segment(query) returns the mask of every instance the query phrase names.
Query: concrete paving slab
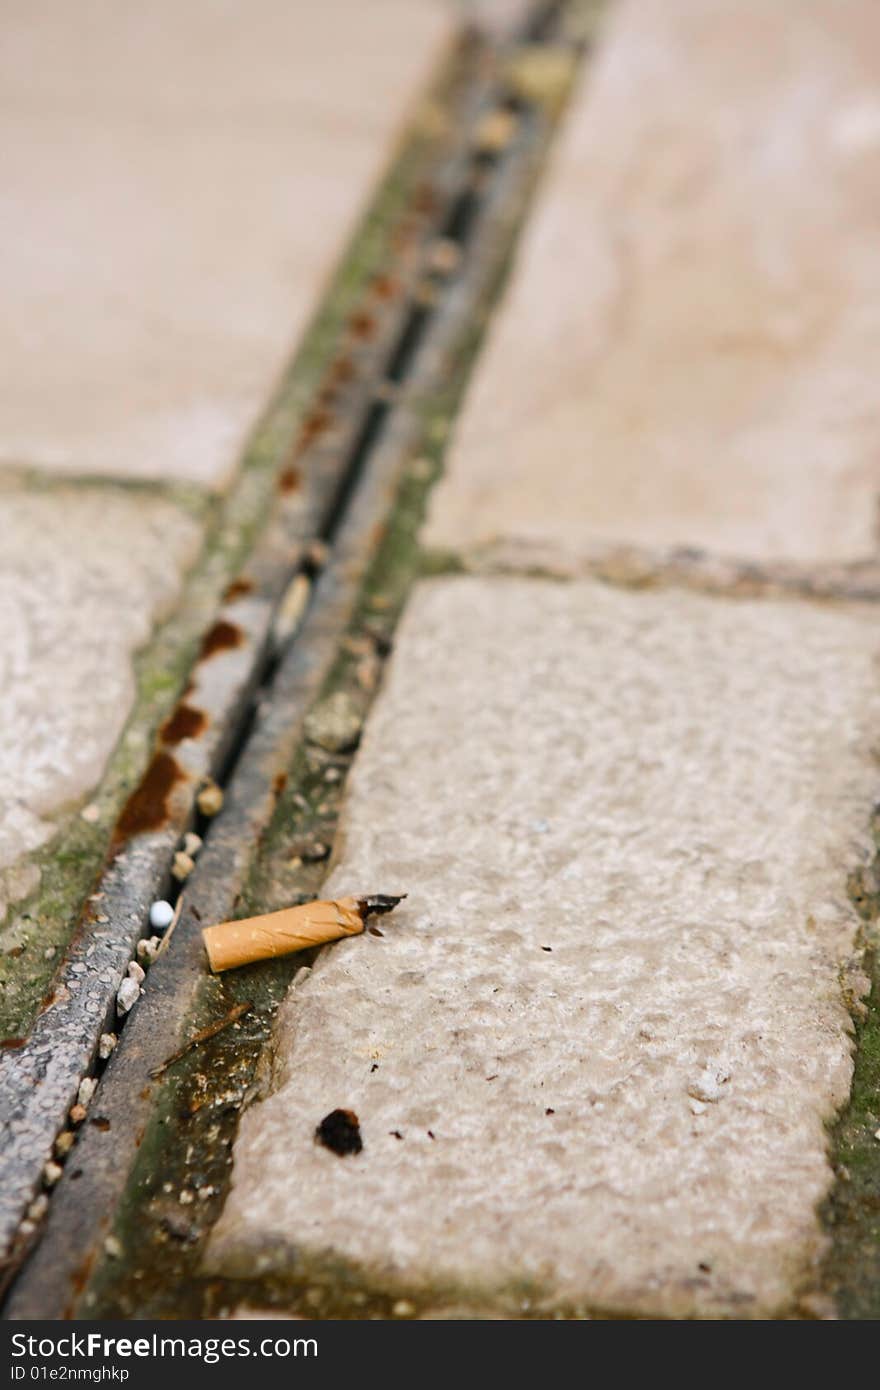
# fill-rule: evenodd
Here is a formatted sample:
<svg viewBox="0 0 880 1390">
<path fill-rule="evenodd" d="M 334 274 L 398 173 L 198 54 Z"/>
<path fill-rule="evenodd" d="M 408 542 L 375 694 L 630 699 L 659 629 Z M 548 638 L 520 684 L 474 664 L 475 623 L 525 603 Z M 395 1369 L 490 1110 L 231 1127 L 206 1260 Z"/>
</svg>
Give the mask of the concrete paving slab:
<svg viewBox="0 0 880 1390">
<path fill-rule="evenodd" d="M 34 867 L 17 864 L 20 856 L 44 843 L 52 835 L 51 812 L 95 786 L 129 713 L 134 691 L 132 653 L 147 640 L 154 622 L 179 595 L 182 572 L 194 557 L 202 533 L 199 524 L 168 501 L 138 490 L 117 491 L 98 485 L 32 491 L 7 485 L 0 490 L 4 530 L 0 569 L 0 922 L 7 904 L 35 888 Z"/>
<path fill-rule="evenodd" d="M 623 0 L 609 9 L 604 38 L 584 75 L 456 432 L 448 475 L 435 495 L 427 538 L 434 546 L 470 549 L 513 541 L 526 565 L 542 550 L 562 557 L 621 540 L 649 548 L 702 547 L 736 558 L 779 561 L 850 560 L 877 553 L 876 506 L 880 480 L 880 422 L 873 373 L 880 342 L 880 10 L 869 0 L 797 0 L 773 7 L 758 0 Z"/>
<path fill-rule="evenodd" d="M 846 1097 L 851 1073 L 850 1023 L 837 972 L 852 950 L 858 919 L 847 895 L 847 874 L 874 853 L 867 827 L 877 791 L 876 739 L 880 712 L 875 614 L 865 609 L 710 597 L 672 589 L 635 595 L 598 584 L 453 577 L 420 585 L 403 619 L 385 688 L 374 707 L 352 772 L 341 846 L 326 892 L 409 892 L 382 930 L 330 948 L 298 981 L 280 1013 L 271 1095 L 245 1114 L 235 1150 L 233 1188 L 207 1254 L 208 1268 L 248 1277 L 278 1271 L 302 1279 L 336 1278 L 347 1261 L 368 1285 L 437 1303 L 516 1312 L 551 1305 L 671 1315 L 756 1315 L 786 1309 L 809 1280 L 823 1241 L 814 1209 L 830 1185 L 825 1125 Z M 313 1142 L 316 1125 L 337 1107 L 356 1111 L 365 1148 L 342 1158 Z"/>
<path fill-rule="evenodd" d="M 0 54 L 4 251 L 0 275 L 0 351 L 6 364 L 0 396 L 0 461 L 71 471 L 224 483 L 298 336 L 311 316 L 371 190 L 392 154 L 393 143 L 456 24 L 455 13 L 439 0 L 330 0 L 317 6 L 281 0 L 163 0 L 146 8 L 126 0 L 89 0 L 75 9 L 55 0 L 6 5 Z"/>
<path fill-rule="evenodd" d="M 500 39 L 512 37 L 523 30 L 530 15 L 536 8 L 531 0 L 453 0 L 464 20 L 468 23 Z"/>
</svg>

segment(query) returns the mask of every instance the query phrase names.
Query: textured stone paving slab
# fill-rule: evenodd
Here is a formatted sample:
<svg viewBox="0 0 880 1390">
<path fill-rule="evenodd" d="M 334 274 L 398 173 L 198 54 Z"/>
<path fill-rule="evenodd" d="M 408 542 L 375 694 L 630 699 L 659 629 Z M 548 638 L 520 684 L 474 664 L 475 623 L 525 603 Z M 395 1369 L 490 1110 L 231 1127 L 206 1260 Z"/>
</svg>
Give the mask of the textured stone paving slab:
<svg viewBox="0 0 880 1390">
<path fill-rule="evenodd" d="M 367 1280 L 442 1297 L 475 1296 L 516 1311 L 522 1298 L 654 1313 L 754 1314 L 786 1307 L 809 1274 L 822 1242 L 814 1210 L 830 1183 L 824 1124 L 847 1096 L 852 1060 L 837 968 L 851 950 L 857 921 L 844 889 L 848 872 L 869 855 L 867 824 L 877 790 L 876 741 L 880 713 L 874 613 L 777 601 L 718 599 L 675 590 L 634 595 L 593 583 L 454 578 L 421 585 L 404 618 L 386 687 L 372 713 L 352 776 L 341 855 L 329 891 L 407 891 L 410 896 L 381 930 L 328 950 L 283 1006 L 272 1095 L 246 1113 L 235 1151 L 234 1185 L 208 1254 L 211 1267 L 246 1274 L 291 1266 L 299 1276 L 339 1257 L 366 1268 Z M 337 1106 L 358 1112 L 365 1146 L 360 1156 L 340 1158 L 313 1143 L 314 1126 Z"/>
<path fill-rule="evenodd" d="M 148 638 L 154 620 L 169 608 L 179 593 L 182 571 L 195 555 L 201 527 L 170 503 L 143 493 L 88 486 L 32 492 L 9 486 L 0 488 L 4 544 L 0 556 L 0 922 L 7 902 L 34 888 L 33 869 L 15 868 L 17 858 L 51 837 L 51 811 L 94 787 L 128 716 L 134 691 L 131 655 Z"/>
<path fill-rule="evenodd" d="M 625 0 L 611 7 L 596 63 L 587 67 L 518 261 L 505 306 L 496 319 L 455 438 L 450 471 L 435 496 L 429 540 L 442 547 L 475 547 L 513 539 L 525 564 L 552 547 L 560 555 L 620 540 L 649 547 L 697 546 L 732 556 L 783 561 L 846 560 L 875 553 L 880 431 L 873 367 L 880 345 L 880 10 L 872 0 L 796 0 L 780 6 L 744 0 Z"/>
<path fill-rule="evenodd" d="M 165 0 L 147 7 L 124 0 L 91 0 L 74 8 L 56 0 L 5 5 L 0 62 L 4 255 L 0 269 L 0 352 L 6 365 L 0 395 L 0 460 L 77 471 L 222 482 L 323 290 L 410 109 L 456 21 L 441 0 L 329 0 L 316 6 L 272 0 L 217 5 L 214 0 Z"/>
</svg>

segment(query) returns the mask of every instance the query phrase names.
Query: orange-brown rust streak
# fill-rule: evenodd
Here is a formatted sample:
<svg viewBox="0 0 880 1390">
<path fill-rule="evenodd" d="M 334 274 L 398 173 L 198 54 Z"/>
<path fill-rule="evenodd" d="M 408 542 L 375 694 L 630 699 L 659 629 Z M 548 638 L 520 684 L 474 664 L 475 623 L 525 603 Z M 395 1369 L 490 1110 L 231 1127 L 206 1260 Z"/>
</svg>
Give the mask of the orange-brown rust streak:
<svg viewBox="0 0 880 1390">
<path fill-rule="evenodd" d="M 204 635 L 199 654 L 199 660 L 204 660 L 211 657 L 221 651 L 232 649 L 242 645 L 245 638 L 241 628 L 225 620 L 219 620 Z"/>
<path fill-rule="evenodd" d="M 430 184 L 423 183 L 416 191 L 412 204 L 415 211 L 425 216 L 434 215 L 438 210 L 438 199 L 435 191 Z"/>
<path fill-rule="evenodd" d="M 375 336 L 376 326 L 375 321 L 372 316 L 364 312 L 357 312 L 350 317 L 348 326 L 351 333 L 357 338 L 367 340 Z"/>
<path fill-rule="evenodd" d="M 185 740 L 199 737 L 207 727 L 209 721 L 204 711 L 182 702 L 161 728 L 161 737 L 165 744 L 173 745 Z"/>
<path fill-rule="evenodd" d="M 300 430 L 297 442 L 297 451 L 301 452 L 321 436 L 330 426 L 332 422 L 330 414 L 323 410 L 316 410 L 304 420 Z"/>
<path fill-rule="evenodd" d="M 118 820 L 114 838 L 118 841 L 136 834 L 160 829 L 166 822 L 169 812 L 168 802 L 174 787 L 180 782 L 186 780 L 186 775 L 174 758 L 167 752 L 159 751 L 154 756 L 138 786 L 129 798 Z"/>
<path fill-rule="evenodd" d="M 245 577 L 239 577 L 232 581 L 228 586 L 224 594 L 224 602 L 232 602 L 253 592 L 254 586 L 253 581 Z"/>
<path fill-rule="evenodd" d="M 392 298 L 398 291 L 399 287 L 397 281 L 390 275 L 380 274 L 375 276 L 372 282 L 372 289 L 374 294 L 379 298 L 385 300 Z"/>
<path fill-rule="evenodd" d="M 296 491 L 301 487 L 302 477 L 300 470 L 293 464 L 284 469 L 279 478 L 278 483 L 279 490 L 283 493 L 288 494 Z"/>
<path fill-rule="evenodd" d="M 63 1318 L 70 1321 L 75 1317 L 76 1307 L 79 1298 L 83 1293 L 88 1283 L 97 1258 L 97 1249 L 93 1249 L 87 1253 L 76 1267 L 70 1277 L 71 1296 L 63 1312 Z"/>
<path fill-rule="evenodd" d="M 344 356 L 338 358 L 335 362 L 330 373 L 330 381 L 338 385 L 350 382 L 355 377 L 355 368 L 350 358 Z"/>
</svg>

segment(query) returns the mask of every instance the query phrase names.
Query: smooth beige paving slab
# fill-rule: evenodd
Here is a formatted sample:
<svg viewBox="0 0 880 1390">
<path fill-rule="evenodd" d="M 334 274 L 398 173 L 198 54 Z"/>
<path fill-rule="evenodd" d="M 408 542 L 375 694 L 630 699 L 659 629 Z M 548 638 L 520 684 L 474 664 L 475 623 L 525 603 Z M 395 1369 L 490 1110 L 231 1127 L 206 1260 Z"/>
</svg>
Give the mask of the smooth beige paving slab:
<svg viewBox="0 0 880 1390">
<path fill-rule="evenodd" d="M 352 775 L 342 854 L 327 889 L 409 893 L 381 931 L 329 948 L 283 1006 L 272 1095 L 246 1113 L 235 1153 L 233 1188 L 209 1251 L 210 1267 L 247 1274 L 295 1261 L 299 1276 L 343 1256 L 375 1283 L 518 1311 L 523 1300 L 652 1313 L 757 1314 L 785 1308 L 808 1279 L 822 1242 L 814 1209 L 831 1182 L 824 1125 L 847 1095 L 852 1061 L 837 969 L 852 947 L 857 920 L 844 890 L 848 872 L 868 856 L 867 820 L 877 792 L 876 740 L 880 718 L 876 618 L 865 611 L 713 598 L 672 590 L 635 595 L 592 583 L 456 578 L 422 584 L 404 617 L 386 686 L 373 712 Z M 316 1123 L 337 1106 L 359 1114 L 365 1149 L 342 1159 L 312 1142 Z"/>
<path fill-rule="evenodd" d="M 506 302 L 494 322 L 455 437 L 449 474 L 436 493 L 427 539 L 442 547 L 476 547 L 514 541 L 522 561 L 555 551 L 555 560 L 620 541 L 654 547 L 692 546 L 756 560 L 846 560 L 876 553 L 877 496 L 880 491 L 880 419 L 874 371 L 880 348 L 880 8 L 870 0 L 621 0 L 610 8 L 595 64 L 587 64 L 518 259 Z"/>
<path fill-rule="evenodd" d="M 276 0 L 164 0 L 145 5 L 129 0 L 10 0 L 4 7 L 0 52 L 1 196 L 4 253 L 0 263 L 0 355 L 5 362 L 0 397 L 0 460 L 72 471 L 190 479 L 215 485 L 224 482 L 296 339 L 319 304 L 326 282 L 456 21 L 441 0 L 327 0 L 318 5 Z"/>
<path fill-rule="evenodd" d="M 168 502 L 134 491 L 115 491 L 99 486 L 30 491 L 0 487 L 3 545 L 0 554 L 0 922 L 7 902 L 34 887 L 34 870 L 14 867 L 20 855 L 43 844 L 52 834 L 51 812 L 94 786 L 129 714 L 134 691 L 131 654 L 147 640 L 154 620 L 169 608 L 179 593 L 182 571 L 193 557 L 200 537 L 200 526 Z"/>
</svg>

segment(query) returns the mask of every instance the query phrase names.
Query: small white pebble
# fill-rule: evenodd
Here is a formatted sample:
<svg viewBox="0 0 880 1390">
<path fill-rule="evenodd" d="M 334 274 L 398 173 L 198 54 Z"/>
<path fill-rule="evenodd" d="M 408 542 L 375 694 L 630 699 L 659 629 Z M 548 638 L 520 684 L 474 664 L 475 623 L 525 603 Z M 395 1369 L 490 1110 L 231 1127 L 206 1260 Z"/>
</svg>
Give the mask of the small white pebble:
<svg viewBox="0 0 880 1390">
<path fill-rule="evenodd" d="M 160 942 L 160 938 L 155 935 L 148 938 L 143 938 L 138 941 L 136 948 L 136 954 L 139 960 L 144 962 L 148 965 L 152 964 L 158 953 Z"/>
<path fill-rule="evenodd" d="M 224 799 L 224 794 L 221 788 L 210 779 L 198 794 L 197 799 L 197 807 L 202 814 L 209 818 L 219 813 L 222 807 Z"/>
<path fill-rule="evenodd" d="M 191 1204 L 194 1200 L 194 1193 L 188 1189 L 182 1189 L 179 1195 L 179 1203 L 185 1205 Z"/>
<path fill-rule="evenodd" d="M 874 1138 L 879 1142 L 880 1142 L 880 1130 L 879 1128 L 876 1132 L 875 1130 Z"/>
<path fill-rule="evenodd" d="M 123 1249 L 121 1243 L 116 1236 L 110 1235 L 104 1240 L 104 1249 L 108 1256 L 115 1259 L 121 1257 L 123 1253 Z"/>
<path fill-rule="evenodd" d="M 146 977 L 143 968 L 135 961 L 130 961 L 127 969 L 127 973 L 130 979 L 134 980 L 138 985 L 142 984 Z"/>
<path fill-rule="evenodd" d="M 165 931 L 173 923 L 175 912 L 171 904 L 164 900 L 157 900 L 152 903 L 149 913 L 149 924 L 155 931 Z"/>
<path fill-rule="evenodd" d="M 84 1076 L 80 1082 L 78 1089 L 77 1099 L 79 1104 L 88 1105 L 93 1097 L 98 1085 L 97 1078 L 90 1076 Z"/>
<path fill-rule="evenodd" d="M 71 1149 L 75 1140 L 75 1136 L 73 1132 L 69 1130 L 63 1130 L 55 1140 L 54 1149 L 57 1157 L 64 1157 Z"/>
<path fill-rule="evenodd" d="M 33 1221 L 39 1221 L 48 1209 L 49 1199 L 45 1193 L 41 1193 L 30 1203 L 27 1213 L 29 1219 Z"/>
<path fill-rule="evenodd" d="M 186 854 L 194 859 L 198 854 L 203 844 L 202 838 L 194 832 L 189 832 L 184 836 L 183 845 L 183 849 Z"/>
<path fill-rule="evenodd" d="M 194 860 L 190 855 L 183 851 L 179 851 L 175 853 L 171 872 L 173 877 L 181 882 L 185 881 L 187 877 L 191 874 L 195 866 Z"/>
<path fill-rule="evenodd" d="M 50 946 L 45 949 L 44 954 L 44 958 L 48 960 L 53 959 L 57 952 L 57 947 L 53 946 Z"/>
<path fill-rule="evenodd" d="M 42 1176 L 44 1184 L 48 1187 L 54 1186 L 61 1177 L 63 1170 L 60 1165 L 50 1160 L 44 1166 Z"/>
<path fill-rule="evenodd" d="M 690 1098 L 689 1101 L 690 1111 L 696 1116 L 705 1113 L 707 1107 L 706 1103 L 695 1098 Z"/>
<path fill-rule="evenodd" d="M 77 1095 L 77 1103 L 87 1109 L 97 1087 L 97 1079 L 89 1077 L 84 1077 L 80 1082 Z"/>
<path fill-rule="evenodd" d="M 109 1057 L 116 1046 L 118 1041 L 117 1036 L 113 1033 L 105 1033 L 100 1036 L 98 1052 L 100 1059 L 105 1060 Z"/>
<path fill-rule="evenodd" d="M 124 1015 L 128 1013 L 140 996 L 140 987 L 137 981 L 128 976 L 121 981 L 116 997 L 117 1010 L 120 1015 Z"/>
<path fill-rule="evenodd" d="M 93 824 L 97 822 L 100 816 L 100 809 L 95 803 L 91 803 L 82 808 L 80 814 L 82 819 L 88 823 Z"/>
</svg>

